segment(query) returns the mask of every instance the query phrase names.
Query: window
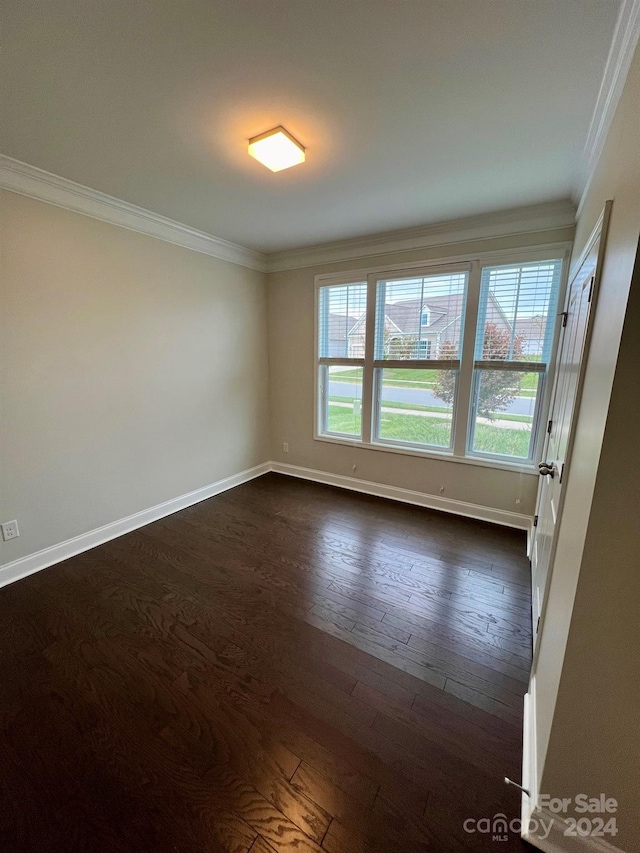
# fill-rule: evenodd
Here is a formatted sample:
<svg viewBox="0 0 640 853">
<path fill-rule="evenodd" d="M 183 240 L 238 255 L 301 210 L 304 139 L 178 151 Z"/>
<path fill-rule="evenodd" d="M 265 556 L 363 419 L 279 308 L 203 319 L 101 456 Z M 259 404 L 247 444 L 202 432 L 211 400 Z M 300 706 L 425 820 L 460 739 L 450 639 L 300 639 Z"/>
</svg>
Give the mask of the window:
<svg viewBox="0 0 640 853">
<path fill-rule="evenodd" d="M 322 402 L 320 409 L 320 432 L 328 435 L 347 436 L 362 439 L 362 415 L 363 368 L 365 355 L 367 283 L 353 283 L 330 287 L 320 288 L 319 318 L 318 329 L 319 361 L 319 391 Z"/>
<path fill-rule="evenodd" d="M 453 398 L 449 403 L 433 398 L 433 383 L 440 369 L 451 379 L 454 398 L 460 363 L 460 348 L 468 272 L 463 270 L 422 276 L 410 275 L 397 278 L 382 278 L 375 281 L 375 342 L 373 366 L 373 412 L 372 435 L 376 442 L 450 450 L 452 446 Z M 424 322 L 424 298 L 429 298 L 431 324 L 426 328 Z M 440 351 L 444 353 L 444 360 L 440 361 Z"/>
<path fill-rule="evenodd" d="M 419 357 L 423 359 L 431 359 L 431 354 L 432 340 L 421 340 L 419 342 L 418 349 Z"/>
<path fill-rule="evenodd" d="M 335 440 L 354 441 L 390 450 L 401 449 L 518 464 L 533 463 L 552 347 L 562 259 L 485 265 L 481 260 L 438 268 L 432 266 L 410 271 L 368 275 L 363 281 L 318 283 L 317 354 L 318 402 L 316 436 Z"/>
<path fill-rule="evenodd" d="M 483 267 L 475 344 L 472 413 L 469 435 L 469 451 L 475 455 L 487 455 L 529 460 L 533 456 L 536 421 L 550 359 L 554 327 L 550 312 L 556 305 L 560 281 L 561 261 L 552 262 L 487 267 Z"/>
</svg>

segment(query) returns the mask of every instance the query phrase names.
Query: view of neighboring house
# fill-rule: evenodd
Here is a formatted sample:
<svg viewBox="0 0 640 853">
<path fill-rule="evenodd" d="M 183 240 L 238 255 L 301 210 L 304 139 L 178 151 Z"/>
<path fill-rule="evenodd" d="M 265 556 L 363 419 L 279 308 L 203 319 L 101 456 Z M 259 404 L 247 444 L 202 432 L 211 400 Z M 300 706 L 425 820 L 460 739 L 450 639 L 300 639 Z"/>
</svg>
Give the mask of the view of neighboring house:
<svg viewBox="0 0 640 853">
<path fill-rule="evenodd" d="M 412 299 L 389 303 L 385 307 L 385 354 L 392 358 L 413 357 L 428 359 L 438 359 L 442 343 L 447 342 L 458 344 L 460 339 L 464 294 L 433 297 L 424 302 L 419 299 Z M 353 338 L 362 331 L 359 327 Z"/>
<path fill-rule="evenodd" d="M 443 343 L 456 344 L 460 342 L 464 294 L 449 294 L 444 296 L 429 297 L 425 300 L 411 299 L 387 303 L 385 307 L 385 324 L 384 357 L 399 359 L 415 358 L 439 359 Z M 332 357 L 364 358 L 365 318 L 364 312 L 358 319 L 336 314 L 329 314 L 329 352 Z M 511 332 L 512 326 L 494 297 L 490 295 L 488 306 L 488 320 L 503 330 Z M 534 322 L 537 318 L 531 318 L 530 328 L 520 330 L 520 321 L 517 330 L 531 347 L 525 353 L 536 352 L 539 345 L 540 325 Z M 530 331 L 531 341 L 527 340 Z"/>
<path fill-rule="evenodd" d="M 516 321 L 516 334 L 520 339 L 522 343 L 522 352 L 523 356 L 537 355 L 541 353 L 543 346 L 545 334 L 546 318 L 541 315 L 534 315 L 536 316 L 521 318 Z"/>
<path fill-rule="evenodd" d="M 349 333 L 358 321 L 358 318 L 342 314 L 329 313 L 329 330 L 328 357 L 334 358 L 355 357 L 348 347 Z"/>
</svg>

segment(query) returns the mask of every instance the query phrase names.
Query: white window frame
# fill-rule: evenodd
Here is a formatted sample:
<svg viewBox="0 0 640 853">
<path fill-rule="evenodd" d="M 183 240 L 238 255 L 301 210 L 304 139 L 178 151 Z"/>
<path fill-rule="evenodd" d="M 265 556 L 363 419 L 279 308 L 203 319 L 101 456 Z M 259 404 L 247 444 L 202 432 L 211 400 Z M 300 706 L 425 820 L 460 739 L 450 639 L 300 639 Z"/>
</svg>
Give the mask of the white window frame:
<svg viewBox="0 0 640 853">
<path fill-rule="evenodd" d="M 364 416 L 365 408 L 365 401 L 364 396 L 365 380 L 364 371 L 366 358 L 354 357 L 348 355 L 337 357 L 319 357 L 319 290 L 324 285 L 316 283 L 314 294 L 315 305 L 314 322 L 314 337 L 315 371 L 314 394 L 315 403 L 314 416 L 314 438 L 318 440 L 324 440 L 353 443 L 362 446 L 365 434 Z M 327 410 L 322 400 L 323 390 L 323 383 L 320 379 L 321 369 L 328 371 L 331 366 L 348 366 L 355 368 L 359 368 L 363 370 L 361 409 L 361 438 L 344 433 L 333 432 L 325 428 Z M 343 280 L 331 281 L 332 286 L 349 285 L 366 285 L 366 278 L 345 276 Z M 368 335 L 366 331 L 365 346 L 368 347 Z M 347 352 L 350 352 L 350 345 L 347 341 Z"/>
<path fill-rule="evenodd" d="M 512 263 L 519 264 L 556 259 L 563 261 L 557 306 L 563 305 L 572 243 L 560 242 L 529 247 L 458 256 L 317 275 L 314 281 L 314 440 L 406 455 L 431 458 L 478 466 L 512 470 L 535 471 L 542 449 L 549 406 L 556 352 L 561 324 L 555 323 L 550 359 L 538 394 L 532 429 L 534 436 L 531 460 L 470 452 L 473 430 L 471 422 L 472 385 L 474 380 L 475 343 L 483 267 Z M 377 391 L 373 384 L 377 367 L 392 367 L 396 366 L 428 369 L 453 366 L 438 360 L 387 361 L 378 363 L 374 361 L 376 288 L 378 280 L 402 276 L 428 276 L 468 270 L 465 314 L 462 320 L 460 362 L 456 400 L 453 413 L 451 449 L 442 449 L 373 438 L 377 433 L 375 419 L 379 407 L 374 406 Z M 368 286 L 365 353 L 365 359 L 318 359 L 319 289 L 324 286 L 366 282 Z M 363 369 L 362 414 L 362 438 L 322 432 L 323 405 L 320 400 L 319 365 L 332 361 L 342 364 L 346 361 Z"/>
</svg>

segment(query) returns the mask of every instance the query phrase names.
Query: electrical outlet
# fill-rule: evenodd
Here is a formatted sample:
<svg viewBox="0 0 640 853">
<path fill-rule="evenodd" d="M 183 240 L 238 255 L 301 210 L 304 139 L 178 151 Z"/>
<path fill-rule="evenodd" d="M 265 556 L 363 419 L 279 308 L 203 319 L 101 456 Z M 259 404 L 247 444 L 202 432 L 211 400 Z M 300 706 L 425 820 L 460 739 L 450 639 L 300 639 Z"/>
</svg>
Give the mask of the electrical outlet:
<svg viewBox="0 0 640 853">
<path fill-rule="evenodd" d="M 354 464 L 352 467 L 352 472 L 355 474 L 357 470 L 357 465 Z"/>
<path fill-rule="evenodd" d="M 444 485 L 441 485 L 439 489 L 439 493 L 442 494 L 445 492 L 445 488 Z"/>
<path fill-rule="evenodd" d="M 289 451 L 289 446 L 288 442 L 283 442 L 283 451 L 284 453 L 288 453 Z"/>
<path fill-rule="evenodd" d="M 516 505 L 520 505 L 521 504 L 521 500 L 520 498 L 516 498 L 515 503 Z"/>
<path fill-rule="evenodd" d="M 5 523 L 1 525 L 3 540 L 6 541 L 19 537 L 19 530 L 17 520 L 12 520 L 12 521 Z"/>
</svg>

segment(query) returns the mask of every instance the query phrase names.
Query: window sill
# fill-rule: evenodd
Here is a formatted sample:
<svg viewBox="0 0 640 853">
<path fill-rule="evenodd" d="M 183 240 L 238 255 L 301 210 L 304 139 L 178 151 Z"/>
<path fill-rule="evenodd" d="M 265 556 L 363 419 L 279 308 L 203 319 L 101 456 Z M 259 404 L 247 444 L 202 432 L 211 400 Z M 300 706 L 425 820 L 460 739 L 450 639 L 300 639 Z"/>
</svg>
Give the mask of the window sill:
<svg viewBox="0 0 640 853">
<path fill-rule="evenodd" d="M 426 450 L 385 443 L 368 443 L 343 437 L 324 435 L 314 435 L 314 440 L 334 444 L 363 449 L 386 452 L 414 457 L 433 459 L 440 461 L 458 463 L 519 473 L 538 477 L 537 468 L 533 462 L 508 462 L 500 460 L 490 460 L 481 458 L 456 456 L 450 451 L 438 452 L 430 449 Z"/>
</svg>

